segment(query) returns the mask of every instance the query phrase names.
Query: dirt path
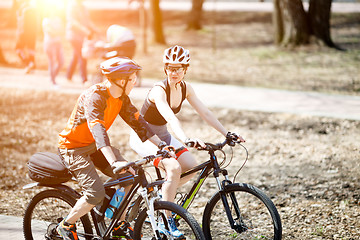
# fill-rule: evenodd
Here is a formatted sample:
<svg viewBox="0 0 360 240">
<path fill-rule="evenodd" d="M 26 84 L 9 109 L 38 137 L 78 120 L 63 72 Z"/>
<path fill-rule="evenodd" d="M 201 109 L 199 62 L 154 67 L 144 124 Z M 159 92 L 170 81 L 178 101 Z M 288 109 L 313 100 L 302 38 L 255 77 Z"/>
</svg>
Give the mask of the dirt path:
<svg viewBox="0 0 360 240">
<path fill-rule="evenodd" d="M 352 96 L 329 94 L 323 94 L 312 92 L 289 91 L 272 89 L 244 87 L 227 85 L 195 83 L 192 83 L 200 99 L 202 99 L 207 106 L 211 107 L 228 108 L 236 110 L 245 110 L 265 112 L 290 113 L 301 115 L 320 116 L 331 117 L 345 119 L 360 120 L 360 96 Z M 22 69 L 0 67 L 0 87 L 21 88 L 48 90 L 70 93 L 79 93 L 89 85 L 83 85 L 78 82 L 71 83 L 60 77 L 58 84 L 59 88 L 55 88 L 51 85 L 46 71 L 41 70 L 37 70 L 32 74 L 24 75 Z M 155 80 L 151 79 L 143 79 L 141 88 L 136 88 L 131 92 L 131 97 L 138 100 L 143 100 Z M 213 92 L 217 92 L 217 98 L 213 97 Z"/>
</svg>

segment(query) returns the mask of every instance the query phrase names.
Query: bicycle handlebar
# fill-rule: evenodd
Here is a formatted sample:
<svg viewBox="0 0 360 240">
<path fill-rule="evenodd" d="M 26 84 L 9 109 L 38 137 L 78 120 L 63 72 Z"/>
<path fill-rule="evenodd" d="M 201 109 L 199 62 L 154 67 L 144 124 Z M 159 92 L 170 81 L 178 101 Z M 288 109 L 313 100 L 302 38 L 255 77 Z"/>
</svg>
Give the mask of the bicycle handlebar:
<svg viewBox="0 0 360 240">
<path fill-rule="evenodd" d="M 227 137 L 223 142 L 215 144 L 209 143 L 207 142 L 205 143 L 206 147 L 204 148 L 200 146 L 196 147 L 196 149 L 200 151 L 201 150 L 207 151 L 214 150 L 221 150 L 225 145 L 234 146 L 236 145 L 234 144 L 238 144 L 242 143 L 238 140 L 235 140 L 230 137 Z M 195 146 L 191 142 L 186 144 L 189 147 L 193 147 Z"/>
<path fill-rule="evenodd" d="M 150 155 L 143 158 L 134 162 L 130 162 L 123 166 L 113 169 L 114 174 L 115 173 L 119 173 L 123 170 L 126 170 L 130 168 L 130 167 L 134 168 L 138 168 L 155 160 L 155 159 L 162 158 L 160 159 L 172 157 L 171 156 L 170 153 L 171 152 L 166 149 L 162 149 L 164 150 L 159 150 L 156 155 Z"/>
</svg>

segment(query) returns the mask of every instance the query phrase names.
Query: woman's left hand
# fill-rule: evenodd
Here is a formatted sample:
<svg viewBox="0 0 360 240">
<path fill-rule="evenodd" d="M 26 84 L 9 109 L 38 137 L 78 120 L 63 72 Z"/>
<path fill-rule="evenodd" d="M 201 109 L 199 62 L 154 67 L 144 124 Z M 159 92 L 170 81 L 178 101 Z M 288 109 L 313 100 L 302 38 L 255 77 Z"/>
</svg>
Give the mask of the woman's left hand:
<svg viewBox="0 0 360 240">
<path fill-rule="evenodd" d="M 226 138 L 230 138 L 232 141 L 239 142 L 245 142 L 245 140 L 239 135 L 235 133 L 229 132 L 228 132 L 226 136 Z"/>
<path fill-rule="evenodd" d="M 201 140 L 197 138 L 187 138 L 185 141 L 185 145 L 189 147 L 200 148 L 204 148 L 206 147 L 205 143 Z"/>
</svg>

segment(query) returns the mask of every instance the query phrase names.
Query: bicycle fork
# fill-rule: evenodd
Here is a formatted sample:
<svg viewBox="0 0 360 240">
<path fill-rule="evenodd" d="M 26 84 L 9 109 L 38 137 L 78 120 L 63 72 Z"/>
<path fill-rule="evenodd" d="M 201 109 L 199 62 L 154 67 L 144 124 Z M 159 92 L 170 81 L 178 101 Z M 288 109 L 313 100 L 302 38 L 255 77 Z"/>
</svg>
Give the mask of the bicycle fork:
<svg viewBox="0 0 360 240">
<path fill-rule="evenodd" d="M 219 190 L 220 197 L 224 207 L 229 223 L 232 229 L 239 233 L 245 232 L 248 229 L 242 220 L 240 209 L 236 198 L 234 193 L 232 192 L 228 195 L 230 195 L 230 199 L 236 215 L 236 216 L 235 220 L 232 215 L 227 195 L 225 189 L 227 184 L 231 184 L 233 183 L 229 180 L 228 175 L 226 170 L 221 170 L 223 171 L 222 173 L 225 179 L 224 181 L 220 182 L 219 176 L 215 176 L 215 177 Z M 239 223 L 236 222 L 239 221 Z"/>
<path fill-rule="evenodd" d="M 149 200 L 148 192 L 146 188 L 142 188 L 144 189 L 139 190 L 139 192 L 143 199 L 144 199 L 147 210 L 147 215 L 149 218 L 150 223 L 152 227 L 154 233 L 156 237 L 156 239 L 160 240 L 162 239 L 160 233 L 157 222 L 155 220 L 155 213 L 154 204 L 155 200 L 160 199 L 160 197 L 159 196 L 153 197 L 150 199 Z M 157 193 L 157 190 L 156 191 Z"/>
</svg>

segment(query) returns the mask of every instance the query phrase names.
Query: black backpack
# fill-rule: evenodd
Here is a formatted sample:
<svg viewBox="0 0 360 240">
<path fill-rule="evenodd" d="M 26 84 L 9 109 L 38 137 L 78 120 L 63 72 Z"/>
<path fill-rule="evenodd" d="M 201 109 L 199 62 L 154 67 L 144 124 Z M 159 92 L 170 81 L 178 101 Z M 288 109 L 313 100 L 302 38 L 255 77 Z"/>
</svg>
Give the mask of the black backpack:
<svg viewBox="0 0 360 240">
<path fill-rule="evenodd" d="M 45 152 L 38 152 L 31 156 L 27 164 L 29 170 L 28 174 L 31 179 L 37 182 L 45 184 L 58 184 L 66 182 L 70 180 L 72 176 L 71 174 L 61 160 L 59 155 L 53 153 Z"/>
</svg>

